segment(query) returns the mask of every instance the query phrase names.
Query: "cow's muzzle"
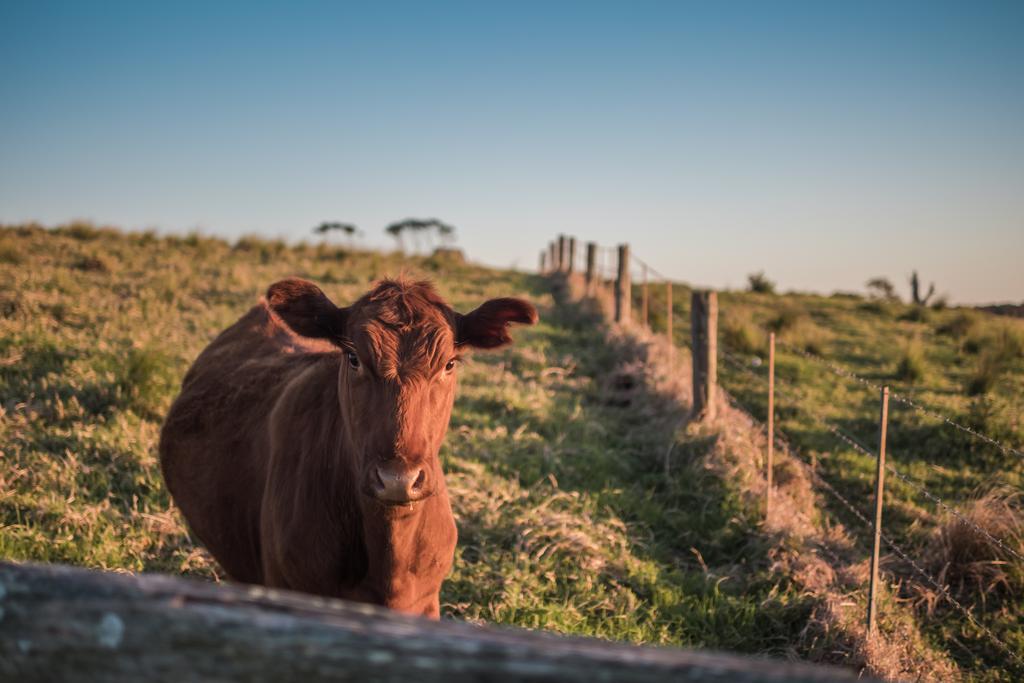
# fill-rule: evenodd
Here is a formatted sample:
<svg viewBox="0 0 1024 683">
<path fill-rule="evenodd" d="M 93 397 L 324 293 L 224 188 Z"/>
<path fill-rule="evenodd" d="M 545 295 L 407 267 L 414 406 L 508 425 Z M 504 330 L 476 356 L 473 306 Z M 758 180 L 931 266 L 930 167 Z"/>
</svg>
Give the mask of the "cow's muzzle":
<svg viewBox="0 0 1024 683">
<path fill-rule="evenodd" d="M 386 504 L 397 505 L 409 504 L 427 498 L 432 492 L 428 486 L 426 469 L 419 466 L 409 466 L 399 460 L 393 460 L 370 468 L 367 488 L 370 495 L 379 501 Z"/>
</svg>

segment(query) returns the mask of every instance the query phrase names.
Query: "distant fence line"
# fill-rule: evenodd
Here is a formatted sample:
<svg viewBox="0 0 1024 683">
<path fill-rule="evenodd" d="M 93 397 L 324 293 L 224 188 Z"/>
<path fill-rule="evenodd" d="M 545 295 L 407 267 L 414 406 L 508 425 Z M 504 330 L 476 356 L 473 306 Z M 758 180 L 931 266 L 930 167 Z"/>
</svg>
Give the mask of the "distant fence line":
<svg viewBox="0 0 1024 683">
<path fill-rule="evenodd" d="M 895 400 L 922 415 L 942 422 L 1008 454 L 1024 457 L 1023 452 L 924 405 L 911 397 L 890 391 L 890 387 L 877 384 L 828 359 L 777 339 L 774 331 L 768 334 L 768 357 L 767 378 L 761 376 L 727 348 L 719 347 L 717 339 L 717 293 L 712 290 L 692 289 L 691 294 L 691 319 L 690 342 L 693 394 L 691 419 L 705 421 L 715 418 L 714 399 L 718 390 L 717 360 L 720 354 L 730 367 L 766 383 L 768 410 L 763 428 L 767 432 L 765 466 L 765 516 L 771 515 L 774 446 L 778 445 L 809 473 L 812 479 L 872 533 L 868 605 L 866 617 L 868 636 L 873 637 L 877 632 L 875 603 L 879 581 L 879 549 L 882 541 L 991 642 L 1024 669 L 1024 658 L 982 623 L 950 593 L 949 588 L 925 570 L 883 530 L 884 481 L 887 471 L 964 524 L 1019 560 L 1024 561 L 1020 553 L 970 520 L 961 511 L 886 462 L 889 399 Z M 817 468 L 798 455 L 799 449 L 775 430 L 775 397 L 778 390 L 775 372 L 776 345 L 787 352 L 804 357 L 838 377 L 854 381 L 879 393 L 878 448 L 873 451 L 836 426 L 809 412 L 803 411 L 842 443 L 876 460 L 872 521 L 821 475 Z M 649 326 L 649 289 L 652 276 L 665 287 L 667 302 L 666 336 L 671 346 L 675 344 L 672 311 L 672 281 L 632 253 L 627 243 L 610 249 L 588 241 L 586 267 L 583 275 L 588 295 L 610 289 L 614 297 L 614 320 L 616 324 Z M 576 240 L 560 235 L 541 256 L 541 273 L 574 276 Z M 639 280 L 641 289 L 641 309 L 638 317 L 631 314 L 632 283 Z M 754 413 L 723 391 L 725 398 L 757 423 L 761 424 Z M 795 398 L 790 406 L 804 410 Z M 634 275 L 634 267 L 639 268 L 639 278 Z"/>
</svg>

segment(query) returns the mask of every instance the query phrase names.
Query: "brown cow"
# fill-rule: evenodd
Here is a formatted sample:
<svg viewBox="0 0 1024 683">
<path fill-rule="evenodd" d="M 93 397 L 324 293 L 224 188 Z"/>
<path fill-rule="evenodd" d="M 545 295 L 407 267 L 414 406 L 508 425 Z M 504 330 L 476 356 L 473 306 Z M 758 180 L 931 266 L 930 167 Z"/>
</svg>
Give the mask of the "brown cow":
<svg viewBox="0 0 1024 683">
<path fill-rule="evenodd" d="M 161 432 L 160 459 L 167 487 L 197 536 L 234 580 L 386 605 L 402 611 L 439 617 L 439 587 L 452 565 L 457 532 L 438 456 L 454 400 L 458 352 L 471 348 L 494 348 L 510 342 L 508 323 L 536 323 L 535 307 L 520 299 L 492 299 L 465 316 L 453 311 L 428 283 L 386 279 L 348 308 L 337 308 L 318 287 L 307 281 L 291 278 L 272 285 L 262 301 L 203 350 L 187 374 Z"/>
</svg>

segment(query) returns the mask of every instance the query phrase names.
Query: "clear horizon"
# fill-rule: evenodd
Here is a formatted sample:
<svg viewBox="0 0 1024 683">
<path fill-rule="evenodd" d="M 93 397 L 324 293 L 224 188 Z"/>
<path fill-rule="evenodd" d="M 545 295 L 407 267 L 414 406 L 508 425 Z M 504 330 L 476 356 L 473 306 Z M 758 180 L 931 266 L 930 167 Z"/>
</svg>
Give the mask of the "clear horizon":
<svg viewBox="0 0 1024 683">
<path fill-rule="evenodd" d="M 1024 302 L 1024 3 L 921 3 L 849 5 L 739 3 L 726 8 L 655 3 L 480 6 L 469 3 L 347 8 L 325 3 L 138 6 L 130 3 L 4 4 L 0 14 L 0 222 L 91 220 L 130 229 L 193 230 L 233 239 L 246 233 L 313 241 L 312 227 L 328 219 L 355 223 L 367 234 L 366 247 L 391 247 L 383 227 L 406 217 L 435 216 L 457 227 L 458 243 L 474 261 L 534 269 L 539 251 L 559 232 L 611 246 L 628 240 L 636 254 L 670 277 L 704 286 L 740 288 L 749 273 L 763 270 L 782 290 L 863 292 L 869 278 L 887 276 L 904 296 L 912 269 L 956 303 Z"/>
</svg>

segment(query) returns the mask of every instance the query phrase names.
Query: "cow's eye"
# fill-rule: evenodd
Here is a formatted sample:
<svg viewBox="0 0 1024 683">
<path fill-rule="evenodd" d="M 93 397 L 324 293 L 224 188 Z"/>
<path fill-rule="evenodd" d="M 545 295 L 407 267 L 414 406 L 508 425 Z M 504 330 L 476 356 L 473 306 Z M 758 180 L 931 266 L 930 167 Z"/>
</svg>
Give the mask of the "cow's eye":
<svg viewBox="0 0 1024 683">
<path fill-rule="evenodd" d="M 358 355 L 352 351 L 347 351 L 346 355 L 349 365 L 354 369 L 358 369 L 360 366 L 360 361 Z"/>
<path fill-rule="evenodd" d="M 452 359 L 447 362 L 445 368 L 445 372 L 450 373 L 454 370 L 457 364 L 457 359 Z"/>
</svg>

